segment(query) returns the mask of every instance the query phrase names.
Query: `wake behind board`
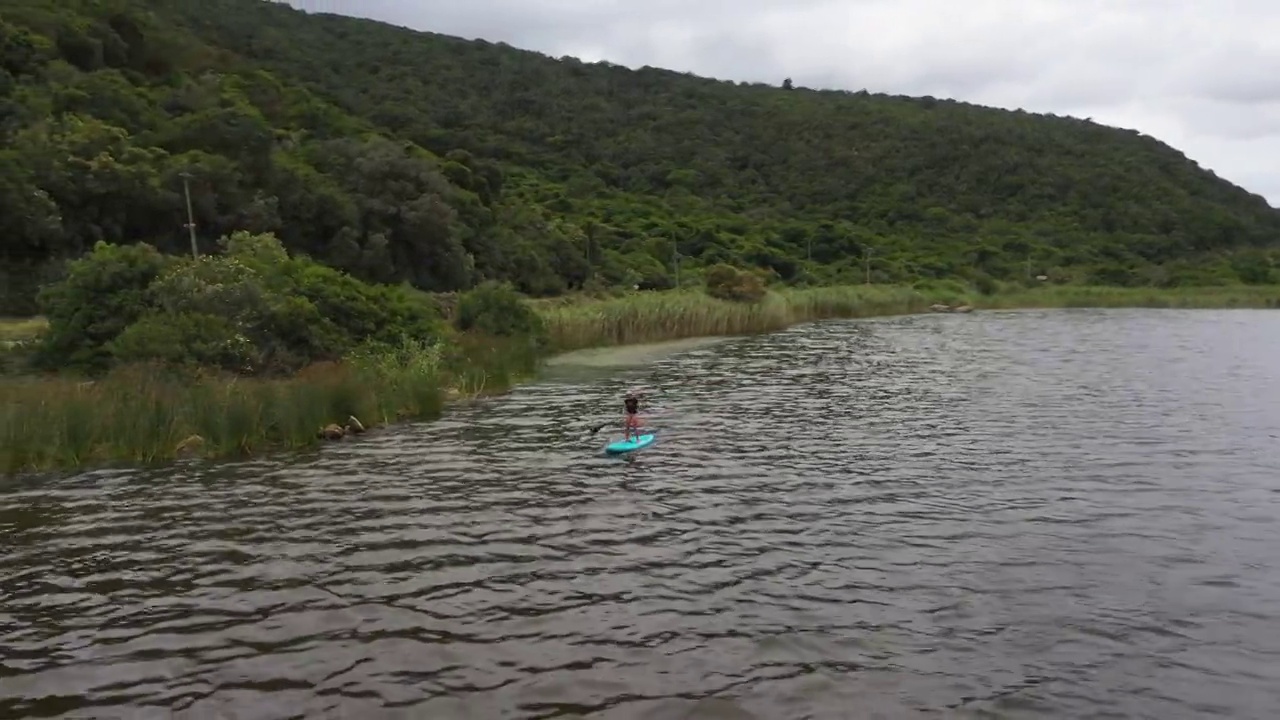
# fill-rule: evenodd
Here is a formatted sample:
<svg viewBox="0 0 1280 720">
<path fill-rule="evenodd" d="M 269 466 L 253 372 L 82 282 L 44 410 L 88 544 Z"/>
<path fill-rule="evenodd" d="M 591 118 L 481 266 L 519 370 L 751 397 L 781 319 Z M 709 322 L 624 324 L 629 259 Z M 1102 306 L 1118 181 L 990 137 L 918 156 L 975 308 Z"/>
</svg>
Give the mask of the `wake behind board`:
<svg viewBox="0 0 1280 720">
<path fill-rule="evenodd" d="M 656 439 L 656 434 L 644 434 L 633 440 L 621 440 L 611 443 L 605 447 L 605 453 L 612 455 L 616 455 L 623 454 L 644 448 L 652 444 Z"/>
</svg>

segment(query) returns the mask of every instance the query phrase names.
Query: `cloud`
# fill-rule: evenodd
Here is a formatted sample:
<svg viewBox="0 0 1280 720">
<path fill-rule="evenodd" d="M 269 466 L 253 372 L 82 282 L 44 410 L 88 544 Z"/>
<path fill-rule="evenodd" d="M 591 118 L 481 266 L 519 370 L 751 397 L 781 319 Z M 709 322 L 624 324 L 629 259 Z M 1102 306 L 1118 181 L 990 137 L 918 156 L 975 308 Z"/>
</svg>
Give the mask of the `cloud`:
<svg viewBox="0 0 1280 720">
<path fill-rule="evenodd" d="M 818 0 L 449 0 L 289 0 L 309 11 L 358 15 L 439 33 L 498 41 L 556 56 L 570 55 L 636 67 L 650 65 L 725 79 L 777 83 L 790 76 L 797 85 L 952 98 L 1000 107 L 1094 118 L 1096 122 L 1136 129 L 1177 147 L 1203 166 L 1280 206 L 1280 174 L 1272 170 L 1267 159 L 1280 157 L 1280 71 L 1280 2 L 1273 0 Z"/>
</svg>

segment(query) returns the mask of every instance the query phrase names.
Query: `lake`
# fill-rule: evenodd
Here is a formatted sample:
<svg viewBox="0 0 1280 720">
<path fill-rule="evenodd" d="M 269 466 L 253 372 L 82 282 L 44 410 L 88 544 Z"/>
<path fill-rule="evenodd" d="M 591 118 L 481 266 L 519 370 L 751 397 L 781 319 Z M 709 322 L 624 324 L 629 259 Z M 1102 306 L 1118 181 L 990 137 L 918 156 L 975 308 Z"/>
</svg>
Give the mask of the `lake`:
<svg viewBox="0 0 1280 720">
<path fill-rule="evenodd" d="M 1069 310 L 919 316 L 816 324 L 648 358 L 639 366 L 557 364 L 542 381 L 455 411 L 439 422 L 396 428 L 299 457 L 21 481 L 0 493 L 0 717 L 133 718 L 865 718 L 1275 718 L 1280 707 L 1280 313 L 1263 311 Z M 600 447 L 621 428 L 621 393 L 632 385 L 654 391 L 647 418 L 661 440 L 629 461 L 603 457 Z"/>
</svg>

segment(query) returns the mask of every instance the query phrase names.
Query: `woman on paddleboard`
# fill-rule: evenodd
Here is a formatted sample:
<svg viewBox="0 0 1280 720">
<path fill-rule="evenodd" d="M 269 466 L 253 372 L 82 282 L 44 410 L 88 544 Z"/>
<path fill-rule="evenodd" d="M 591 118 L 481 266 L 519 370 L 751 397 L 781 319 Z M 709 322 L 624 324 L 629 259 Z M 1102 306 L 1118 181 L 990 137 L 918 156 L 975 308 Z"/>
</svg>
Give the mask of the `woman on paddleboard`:
<svg viewBox="0 0 1280 720">
<path fill-rule="evenodd" d="M 624 419 L 624 440 L 638 439 L 640 434 L 640 427 L 638 414 L 639 398 L 635 392 L 628 391 L 624 399 L 624 406 L 625 410 Z"/>
</svg>

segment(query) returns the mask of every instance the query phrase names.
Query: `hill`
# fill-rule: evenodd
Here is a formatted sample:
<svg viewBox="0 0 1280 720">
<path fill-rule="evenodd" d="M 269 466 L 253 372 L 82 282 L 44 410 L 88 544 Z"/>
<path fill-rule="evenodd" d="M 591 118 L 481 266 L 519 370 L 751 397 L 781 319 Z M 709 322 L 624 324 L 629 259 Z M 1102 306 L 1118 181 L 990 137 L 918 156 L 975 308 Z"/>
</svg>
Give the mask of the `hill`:
<svg viewBox="0 0 1280 720">
<path fill-rule="evenodd" d="M 184 175 L 202 250 L 231 230 L 275 231 L 289 248 L 376 282 L 408 282 L 427 290 L 456 290 L 489 278 L 512 280 L 528 294 L 553 294 L 590 283 L 670 286 L 677 272 L 717 262 L 763 267 L 788 282 L 861 280 L 868 256 L 873 280 L 899 282 L 933 278 L 1020 279 L 1043 272 L 1060 281 L 1161 285 L 1270 280 L 1270 253 L 1280 235 L 1280 211 L 1151 137 L 1082 120 L 992 109 L 946 100 L 736 84 L 664 70 L 554 59 L 508 46 L 416 32 L 366 20 L 306 13 L 263 0 L 8 0 L 0 24 L 0 259 L 7 270 L 6 307 L 29 306 L 34 283 L 99 240 L 152 242 L 168 252 L 188 252 Z"/>
</svg>

